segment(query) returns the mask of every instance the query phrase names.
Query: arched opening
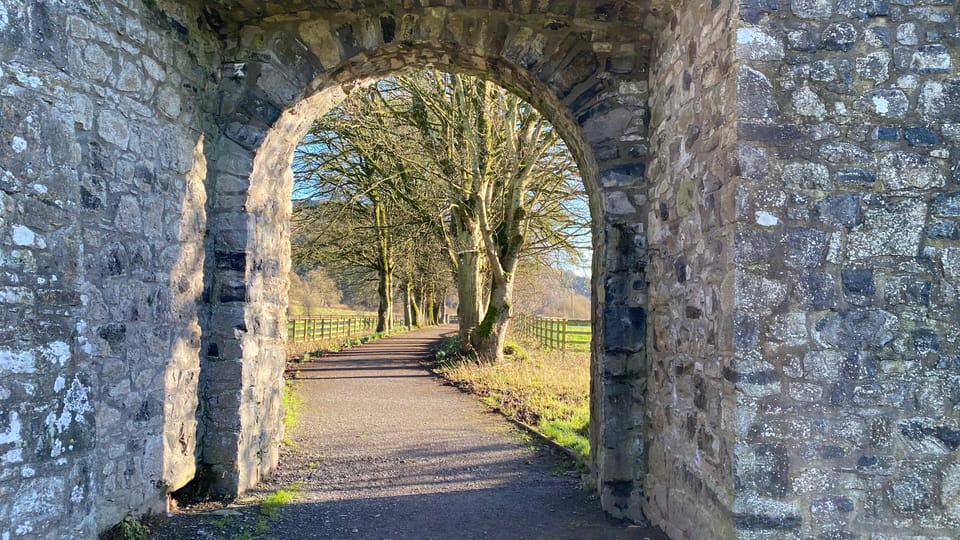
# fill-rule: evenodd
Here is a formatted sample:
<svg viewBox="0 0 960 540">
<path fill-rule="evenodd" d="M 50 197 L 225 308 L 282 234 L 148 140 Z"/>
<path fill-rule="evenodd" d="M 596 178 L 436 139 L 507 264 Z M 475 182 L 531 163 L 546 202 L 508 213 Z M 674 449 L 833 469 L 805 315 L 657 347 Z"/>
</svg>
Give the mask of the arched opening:
<svg viewBox="0 0 960 540">
<path fill-rule="evenodd" d="M 642 296 L 607 304 L 604 300 L 605 286 L 618 286 L 622 277 L 611 280 L 610 267 L 632 266 L 639 243 L 629 238 L 642 232 L 617 225 L 617 221 L 639 220 L 638 198 L 631 199 L 627 185 L 642 176 L 643 166 L 624 164 L 622 159 L 605 160 L 606 182 L 617 190 L 604 196 L 594 149 L 603 149 L 605 133 L 597 128 L 589 141 L 579 123 L 590 120 L 597 112 L 577 120 L 567 104 L 559 98 L 556 86 L 565 84 L 567 96 L 576 88 L 588 97 L 596 96 L 589 79 L 590 71 L 599 67 L 593 52 L 587 71 L 576 60 L 581 43 L 569 42 L 570 49 L 553 53 L 564 61 L 555 67 L 580 70 L 566 80 L 561 73 L 551 79 L 553 88 L 528 72 L 499 57 L 484 56 L 481 50 L 457 48 L 431 42 L 390 44 L 342 63 L 339 68 L 314 78 L 300 89 L 288 82 L 304 75 L 278 63 L 236 63 L 228 66 L 228 85 L 234 86 L 236 108 L 232 121 L 226 121 L 215 168 L 218 172 L 211 195 L 213 240 L 211 257 L 210 311 L 205 330 L 205 388 L 224 388 L 223 373 L 233 370 L 238 398 L 242 414 L 208 411 L 201 461 L 221 493 L 247 490 L 275 466 L 280 435 L 279 414 L 289 248 L 290 195 L 293 183 L 290 165 L 294 147 L 315 119 L 339 102 L 352 89 L 401 71 L 426 68 L 465 73 L 491 80 L 529 101 L 553 123 L 577 161 L 589 199 L 594 250 L 592 297 L 593 327 L 591 409 L 591 467 L 609 512 L 642 520 L 636 492 L 631 488 L 644 464 L 622 458 L 628 449 L 642 446 L 640 427 L 627 417 L 636 413 L 626 396 L 642 393 L 632 387 L 640 370 L 612 371 L 604 367 L 605 350 L 613 347 L 618 365 L 641 361 L 646 321 L 641 307 Z M 617 318 L 614 342 L 604 338 L 604 315 Z M 230 456 L 236 446 L 241 446 L 239 461 Z M 614 506 L 612 501 L 632 498 L 634 502 Z M 616 245 L 607 245 L 612 234 Z"/>
</svg>

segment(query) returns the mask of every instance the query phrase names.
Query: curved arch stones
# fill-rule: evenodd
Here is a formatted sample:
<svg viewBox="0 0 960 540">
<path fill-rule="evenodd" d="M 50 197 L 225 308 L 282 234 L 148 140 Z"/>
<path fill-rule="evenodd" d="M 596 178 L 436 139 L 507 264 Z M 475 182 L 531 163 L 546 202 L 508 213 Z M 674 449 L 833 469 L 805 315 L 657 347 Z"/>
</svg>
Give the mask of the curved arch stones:
<svg viewBox="0 0 960 540">
<path fill-rule="evenodd" d="M 778 3 L 719 0 L 366 1 L 92 1 L 0 0 L 0 432 L 0 537 L 90 537 L 129 514 L 162 509 L 166 495 L 197 477 L 227 496 L 248 489 L 277 465 L 292 149 L 310 122 L 356 86 L 400 70 L 433 67 L 491 78 L 536 105 L 560 128 L 579 163 L 590 195 L 595 247 L 590 471 L 604 509 L 616 516 L 659 524 L 674 538 L 838 538 L 949 537 L 960 529 L 959 304 L 960 268 L 960 86 L 956 7 L 940 0 L 796 0 Z"/>
</svg>

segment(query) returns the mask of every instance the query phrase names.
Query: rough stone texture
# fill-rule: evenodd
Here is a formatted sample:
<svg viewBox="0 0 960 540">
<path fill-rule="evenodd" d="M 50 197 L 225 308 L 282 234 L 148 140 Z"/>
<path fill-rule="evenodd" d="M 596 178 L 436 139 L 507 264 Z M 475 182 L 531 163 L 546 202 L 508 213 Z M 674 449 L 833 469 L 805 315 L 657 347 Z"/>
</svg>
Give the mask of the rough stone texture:
<svg viewBox="0 0 960 540">
<path fill-rule="evenodd" d="M 741 67 L 764 75 L 772 87 L 749 110 L 779 108 L 779 117 L 762 119 L 740 114 L 740 137 L 762 131 L 772 136 L 751 138 L 751 163 L 763 162 L 769 173 L 752 184 L 737 225 L 745 243 L 735 253 L 735 303 L 750 315 L 735 318 L 736 358 L 735 520 L 740 538 L 952 538 L 960 528 L 952 496 L 957 456 L 957 322 L 956 237 L 949 194 L 956 192 L 955 88 L 950 75 L 957 60 L 957 11 L 952 1 L 794 0 L 788 9 L 765 4 L 762 24 L 770 53 L 785 49 L 783 62 L 757 51 L 739 55 Z M 741 27 L 757 24 L 741 10 Z M 755 204 L 765 192 L 774 204 Z M 754 218 L 759 210 L 769 214 L 764 223 Z"/>
<path fill-rule="evenodd" d="M 648 227 L 650 262 L 648 270 L 651 331 L 647 351 L 649 374 L 644 402 L 649 472 L 642 478 L 648 517 L 673 538 L 729 538 L 735 533 L 731 513 L 734 496 L 733 472 L 732 383 L 725 378 L 732 363 L 733 320 L 737 317 L 728 279 L 732 263 L 735 201 L 733 157 L 737 150 L 735 120 L 738 109 L 756 118 L 778 115 L 769 82 L 760 72 L 737 70 L 733 61 L 737 51 L 750 57 L 774 59 L 783 52 L 771 43 L 771 37 L 753 28 L 734 32 L 735 1 L 707 2 L 692 0 L 678 3 L 670 27 L 656 41 L 651 72 L 651 152 Z M 759 99 L 759 105 L 745 111 L 743 99 Z M 750 87 L 738 96 L 737 83 Z"/>
<path fill-rule="evenodd" d="M 89 537 L 130 513 L 162 509 L 166 494 L 198 476 L 226 496 L 246 490 L 275 467 L 279 441 L 292 149 L 310 122 L 357 86 L 403 69 L 432 67 L 486 76 L 530 100 L 558 126 L 579 163 L 591 200 L 595 249 L 592 423 L 592 468 L 603 507 L 616 516 L 655 521 L 676 538 L 856 538 L 949 537 L 959 530 L 958 487 L 960 328 L 960 87 L 957 7 L 943 0 L 733 0 L 515 2 L 504 8 L 470 0 L 379 1 L 191 2 L 0 0 L 0 419 L 0 537 Z"/>
<path fill-rule="evenodd" d="M 183 37 L 170 28 L 174 20 L 137 3 L 68 2 L 0 2 L 0 304 L 0 527 L 0 537 L 90 537 L 131 513 L 165 509 L 167 491 L 181 486 L 194 477 L 199 336 L 198 303 L 202 286 L 205 180 L 203 99 L 212 97 L 216 86 L 209 67 L 220 63 L 202 32 Z M 178 95 L 183 107 L 174 117 L 165 116 L 153 104 L 162 91 Z"/>
</svg>

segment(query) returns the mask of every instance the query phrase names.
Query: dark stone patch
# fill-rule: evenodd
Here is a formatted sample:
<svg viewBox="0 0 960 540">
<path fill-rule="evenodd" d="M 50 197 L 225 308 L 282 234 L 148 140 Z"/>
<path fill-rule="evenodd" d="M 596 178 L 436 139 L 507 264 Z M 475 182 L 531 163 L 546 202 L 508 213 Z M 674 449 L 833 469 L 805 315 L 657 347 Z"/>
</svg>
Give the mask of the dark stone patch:
<svg viewBox="0 0 960 540">
<path fill-rule="evenodd" d="M 739 0 L 739 14 L 741 19 L 752 24 L 756 24 L 760 22 L 761 16 L 766 13 L 775 12 L 779 9 L 778 0 Z"/>
<path fill-rule="evenodd" d="M 769 143 L 775 143 L 789 141 L 801 138 L 802 134 L 798 126 L 794 125 L 772 125 L 741 122 L 737 124 L 738 135 L 742 140 L 749 141 L 761 141 Z"/>
<path fill-rule="evenodd" d="M 836 176 L 837 181 L 842 184 L 852 184 L 866 186 L 875 184 L 876 176 L 874 172 L 869 170 L 857 168 L 845 169 L 837 171 Z"/>
<path fill-rule="evenodd" d="M 723 371 L 723 377 L 730 382 L 735 383 L 741 383 L 759 385 L 766 385 L 780 381 L 780 374 L 774 370 L 747 372 L 737 371 L 729 367 L 725 367 Z"/>
<path fill-rule="evenodd" d="M 243 272 L 246 270 L 246 252 L 227 252 L 217 251 L 214 256 L 216 268 L 221 269 Z"/>
<path fill-rule="evenodd" d="M 51 16 L 49 8 L 44 2 L 31 2 L 29 19 L 34 50 L 38 56 L 53 64 L 60 69 L 65 69 L 67 65 L 67 40 L 63 38 L 64 32 L 58 28 Z M 3 32 L 8 32 L 10 28 L 5 28 Z"/>
<path fill-rule="evenodd" d="M 892 284 L 894 288 L 887 288 L 886 301 L 891 304 L 896 304 L 900 303 L 916 305 L 929 305 L 932 286 L 931 282 L 926 280 L 916 279 L 907 277 L 898 279 Z"/>
<path fill-rule="evenodd" d="M 960 239 L 960 227 L 955 221 L 939 221 L 931 224 L 928 229 L 927 234 L 928 238 L 939 240 L 956 240 Z"/>
<path fill-rule="evenodd" d="M 380 21 L 383 43 L 385 44 L 389 44 L 393 42 L 396 36 L 396 22 L 392 17 L 386 16 L 381 16 Z"/>
<path fill-rule="evenodd" d="M 149 400 L 144 400 L 141 405 L 137 413 L 134 417 L 134 421 L 140 422 L 144 422 L 148 421 L 151 417 L 150 404 Z"/>
<path fill-rule="evenodd" d="M 687 265 L 685 260 L 682 256 L 677 258 L 674 262 L 674 269 L 677 279 L 678 283 L 682 283 L 686 282 L 687 278 Z"/>
<path fill-rule="evenodd" d="M 894 469 L 895 460 L 892 456 L 869 455 L 862 455 L 858 460 L 856 466 L 857 470 L 864 473 L 877 474 L 887 474 Z"/>
<path fill-rule="evenodd" d="M 847 351 L 860 352 L 861 348 L 879 348 L 890 342 L 894 337 L 894 329 L 898 322 L 895 316 L 887 312 L 876 310 L 856 310 L 832 314 L 817 322 L 816 328 L 821 334 L 823 340 L 833 346 Z"/>
<path fill-rule="evenodd" d="M 601 171 L 599 175 L 600 184 L 607 186 L 634 186 L 640 184 L 645 181 L 646 164 L 641 162 L 622 165 Z"/>
<path fill-rule="evenodd" d="M 892 127 L 878 127 L 876 130 L 876 136 L 877 140 L 888 141 L 895 141 L 899 139 L 899 132 L 898 128 Z"/>
<path fill-rule="evenodd" d="M 932 202 L 932 213 L 939 216 L 952 217 L 960 217 L 960 192 L 946 193 L 937 195 Z"/>
<path fill-rule="evenodd" d="M 925 328 L 917 328 L 912 331 L 911 336 L 914 348 L 914 350 L 921 353 L 940 350 L 940 344 L 938 335 L 933 329 Z"/>
<path fill-rule="evenodd" d="M 104 340 L 110 345 L 111 349 L 115 349 L 125 341 L 126 333 L 126 328 L 125 324 L 119 323 L 110 323 L 99 328 L 98 333 L 99 337 Z"/>
<path fill-rule="evenodd" d="M 245 302 L 247 297 L 245 285 L 237 285 L 233 286 L 225 284 L 221 285 L 219 300 L 224 303 L 231 302 Z"/>
<path fill-rule="evenodd" d="M 844 195 L 842 196 L 830 197 L 818 203 L 816 207 L 819 215 L 824 222 L 837 225 L 841 225 L 849 228 L 853 227 L 861 222 L 860 211 L 860 195 Z"/>
<path fill-rule="evenodd" d="M 361 52 L 363 48 L 356 34 L 352 24 L 345 24 L 336 28 L 336 34 L 342 46 L 345 59 L 346 58 L 352 58 Z M 297 41 L 295 40 L 287 40 L 290 41 Z"/>
<path fill-rule="evenodd" d="M 606 71 L 617 74 L 629 74 L 633 72 L 635 68 L 637 60 L 636 56 L 631 54 L 614 54 L 607 58 L 606 65 Z"/>
<path fill-rule="evenodd" d="M 633 352 L 643 347 L 646 334 L 646 310 L 642 307 L 613 306 L 609 305 L 604 309 L 604 346 L 607 351 L 624 351 Z"/>
<path fill-rule="evenodd" d="M 924 127 L 904 128 L 904 136 L 905 138 L 911 146 L 930 146 L 940 144 L 940 139 L 938 135 L 929 129 Z"/>
<path fill-rule="evenodd" d="M 843 287 L 845 294 L 849 294 L 867 296 L 872 296 L 875 292 L 873 281 L 873 270 L 868 268 L 845 268 L 841 270 L 841 276 Z"/>
<path fill-rule="evenodd" d="M 823 272 L 809 272 L 803 276 L 797 287 L 797 293 L 801 303 L 806 309 L 819 310 L 832 309 L 837 303 L 834 278 L 831 274 Z"/>
<path fill-rule="evenodd" d="M 764 74 L 758 71 L 742 66 L 737 75 L 737 102 L 740 117 L 752 119 L 765 118 L 774 118 L 779 116 L 780 110 L 776 101 L 772 84 Z"/>
<path fill-rule="evenodd" d="M 757 346 L 759 338 L 759 325 L 755 314 L 751 312 L 737 311 L 734 315 L 734 326 L 735 330 L 734 339 L 734 344 L 737 350 L 744 351 L 754 350 Z"/>
<path fill-rule="evenodd" d="M 929 422 L 925 420 L 911 420 L 899 424 L 900 432 L 905 438 L 915 441 L 919 441 L 927 437 L 933 437 L 941 441 L 945 446 L 951 450 L 957 450 L 960 446 L 960 430 L 946 425 L 939 425 Z"/>
<path fill-rule="evenodd" d="M 705 381 L 701 375 L 698 374 L 694 376 L 694 404 L 696 408 L 702 411 L 706 409 L 706 398 Z"/>
<path fill-rule="evenodd" d="M 238 103 L 238 113 L 246 116 L 251 120 L 255 121 L 261 127 L 269 129 L 273 126 L 280 117 L 282 111 L 269 99 L 254 92 L 247 92 Z"/>
<path fill-rule="evenodd" d="M 802 522 L 801 516 L 797 514 L 790 514 L 782 516 L 778 516 L 758 514 L 734 513 L 736 529 L 745 530 L 793 529 L 798 528 Z"/>
<path fill-rule="evenodd" d="M 127 253 L 125 249 L 122 245 L 116 244 L 110 247 L 104 259 L 104 269 L 107 275 L 114 276 L 122 275 L 127 264 Z"/>
<path fill-rule="evenodd" d="M 582 50 L 577 53 L 570 59 L 568 63 L 553 73 L 548 82 L 557 90 L 558 97 L 565 98 L 577 84 L 584 82 L 588 78 L 597 71 L 599 64 L 596 54 L 592 51 L 586 50 Z"/>
<path fill-rule="evenodd" d="M 225 128 L 224 135 L 246 149 L 251 150 L 256 150 L 263 141 L 267 133 L 263 129 L 240 122 L 230 122 Z"/>
</svg>

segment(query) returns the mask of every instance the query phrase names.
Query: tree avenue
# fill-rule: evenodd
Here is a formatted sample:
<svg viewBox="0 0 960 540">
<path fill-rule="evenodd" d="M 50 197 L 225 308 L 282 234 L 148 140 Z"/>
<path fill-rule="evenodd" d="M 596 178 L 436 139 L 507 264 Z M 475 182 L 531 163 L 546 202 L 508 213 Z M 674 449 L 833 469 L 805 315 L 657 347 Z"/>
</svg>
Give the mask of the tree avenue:
<svg viewBox="0 0 960 540">
<path fill-rule="evenodd" d="M 589 236 L 587 203 L 575 163 L 556 131 L 532 106 L 490 82 L 463 75 L 423 72 L 385 80 L 359 90 L 314 125 L 295 155 L 294 255 L 299 264 L 322 264 L 341 271 L 362 271 L 377 281 L 381 329 L 389 329 L 396 283 L 400 281 L 406 324 L 434 323 L 451 280 L 457 292 L 461 345 L 464 352 L 471 352 L 487 362 L 500 360 L 510 320 L 516 272 L 522 260 L 562 253 L 574 257 Z"/>
</svg>

